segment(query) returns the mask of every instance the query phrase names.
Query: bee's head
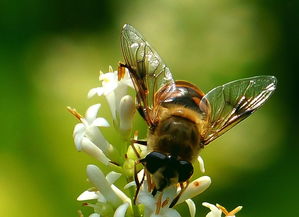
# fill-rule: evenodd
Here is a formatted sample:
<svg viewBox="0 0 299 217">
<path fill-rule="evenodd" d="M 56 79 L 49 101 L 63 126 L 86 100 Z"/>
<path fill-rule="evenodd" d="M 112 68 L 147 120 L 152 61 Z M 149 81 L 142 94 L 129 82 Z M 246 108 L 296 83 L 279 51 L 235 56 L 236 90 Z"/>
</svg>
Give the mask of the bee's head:
<svg viewBox="0 0 299 217">
<path fill-rule="evenodd" d="M 193 173 L 193 167 L 191 163 L 187 161 L 182 160 L 178 160 L 177 157 L 170 155 L 166 155 L 162 153 L 158 152 L 150 152 L 145 158 L 139 161 L 146 167 L 148 172 L 152 174 L 153 180 L 155 184 L 158 191 L 162 191 L 165 188 L 173 184 L 180 183 L 186 181 L 190 178 Z"/>
</svg>

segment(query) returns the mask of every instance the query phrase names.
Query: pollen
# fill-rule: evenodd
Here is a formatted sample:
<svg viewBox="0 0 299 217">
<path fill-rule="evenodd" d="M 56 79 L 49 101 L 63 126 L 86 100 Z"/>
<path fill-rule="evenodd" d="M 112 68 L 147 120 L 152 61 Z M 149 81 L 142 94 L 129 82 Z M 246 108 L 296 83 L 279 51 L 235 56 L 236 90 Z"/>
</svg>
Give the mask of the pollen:
<svg viewBox="0 0 299 217">
<path fill-rule="evenodd" d="M 170 200 L 171 199 L 167 198 L 162 202 L 162 206 L 161 204 L 162 208 L 166 207 Z"/>
<path fill-rule="evenodd" d="M 232 210 L 233 211 L 228 212 L 226 208 L 218 204 L 216 204 L 217 208 L 219 208 L 225 215 L 226 216 L 233 216 L 242 209 L 242 206 L 239 206 Z"/>
<path fill-rule="evenodd" d="M 68 106 L 67 109 L 70 113 L 74 115 L 77 119 L 81 121 L 82 115 L 76 111 L 77 110 Z"/>
<path fill-rule="evenodd" d="M 196 187 L 200 186 L 200 182 L 198 181 L 196 181 L 192 184 Z"/>
</svg>

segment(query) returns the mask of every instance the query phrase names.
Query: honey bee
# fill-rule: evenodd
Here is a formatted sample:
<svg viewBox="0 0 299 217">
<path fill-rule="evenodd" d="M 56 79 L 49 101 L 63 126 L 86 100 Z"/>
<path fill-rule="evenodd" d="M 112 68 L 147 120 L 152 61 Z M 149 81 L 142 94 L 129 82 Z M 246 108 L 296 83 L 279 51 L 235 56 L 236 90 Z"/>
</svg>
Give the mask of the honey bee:
<svg viewBox="0 0 299 217">
<path fill-rule="evenodd" d="M 127 68 L 133 82 L 136 93 L 136 107 L 140 114 L 146 122 L 148 126 L 148 131 L 147 146 L 149 153 L 146 157 L 140 160 L 153 180 L 153 195 L 169 186 L 176 184 L 181 184 L 188 181 L 193 173 L 193 168 L 192 163 L 198 156 L 200 150 L 258 109 L 272 94 L 276 87 L 277 79 L 273 76 L 259 76 L 236 80 L 215 88 L 204 94 L 197 86 L 185 81 L 175 81 L 169 69 L 164 63 L 158 54 L 150 45 L 139 32 L 127 23 L 123 28 L 121 34 L 121 47 L 125 63 L 120 63 L 119 72 L 119 79 L 124 73 L 125 68 Z M 171 207 L 177 202 L 178 198 L 169 206 Z"/>
</svg>

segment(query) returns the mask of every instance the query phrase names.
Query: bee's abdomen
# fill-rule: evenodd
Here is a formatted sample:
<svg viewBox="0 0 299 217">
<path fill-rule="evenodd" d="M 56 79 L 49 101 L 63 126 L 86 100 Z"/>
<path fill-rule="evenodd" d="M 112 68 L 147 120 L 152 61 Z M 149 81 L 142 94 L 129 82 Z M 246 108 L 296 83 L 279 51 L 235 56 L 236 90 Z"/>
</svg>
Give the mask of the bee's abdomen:
<svg viewBox="0 0 299 217">
<path fill-rule="evenodd" d="M 153 150 L 153 151 L 157 151 L 166 154 L 170 154 L 179 158 L 183 160 L 192 161 L 194 157 L 196 157 L 200 148 L 199 144 L 200 140 L 197 127 L 193 122 L 183 118 L 174 116 L 172 116 L 162 121 L 161 121 L 155 130 L 152 135 L 149 135 L 149 148 Z"/>
</svg>

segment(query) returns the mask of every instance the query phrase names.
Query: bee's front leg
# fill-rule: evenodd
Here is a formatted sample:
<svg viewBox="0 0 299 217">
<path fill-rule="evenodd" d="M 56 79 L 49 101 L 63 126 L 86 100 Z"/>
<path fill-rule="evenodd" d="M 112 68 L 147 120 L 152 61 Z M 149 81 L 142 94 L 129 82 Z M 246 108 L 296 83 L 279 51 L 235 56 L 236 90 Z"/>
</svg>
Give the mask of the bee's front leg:
<svg viewBox="0 0 299 217">
<path fill-rule="evenodd" d="M 189 184 L 189 182 L 187 179 L 186 184 L 185 186 L 184 183 L 180 183 L 181 190 L 180 191 L 178 195 L 174 198 L 169 207 L 169 208 L 173 208 L 171 207 L 175 206 L 183 192 L 186 190 Z"/>
<path fill-rule="evenodd" d="M 145 140 L 133 140 L 135 139 L 131 140 L 134 144 L 135 143 L 142 145 L 147 146 L 147 141 Z"/>
<path fill-rule="evenodd" d="M 134 204 L 136 204 L 136 199 L 137 201 L 138 194 L 143 183 L 145 178 L 145 174 L 144 172 L 141 180 L 142 181 L 139 181 L 138 176 L 138 172 L 136 167 L 139 162 L 135 162 L 134 165 L 134 178 L 136 186 L 136 189 L 134 199 Z"/>
</svg>

